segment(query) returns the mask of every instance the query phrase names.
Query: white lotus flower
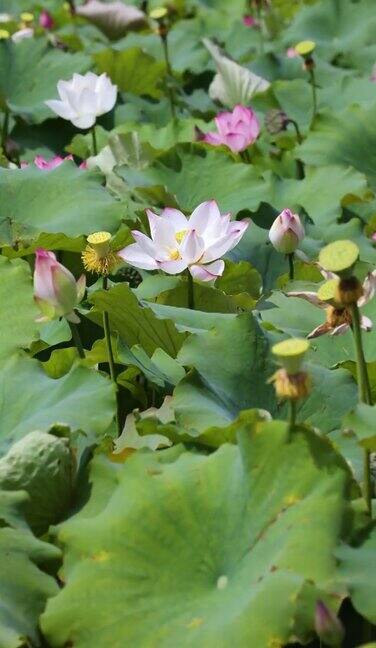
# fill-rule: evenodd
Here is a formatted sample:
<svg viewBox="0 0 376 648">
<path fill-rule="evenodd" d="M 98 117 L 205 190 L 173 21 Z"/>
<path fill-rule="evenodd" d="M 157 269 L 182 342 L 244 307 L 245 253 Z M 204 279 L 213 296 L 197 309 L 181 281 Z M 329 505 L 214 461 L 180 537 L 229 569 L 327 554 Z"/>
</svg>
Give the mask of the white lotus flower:
<svg viewBox="0 0 376 648">
<path fill-rule="evenodd" d="M 171 208 L 165 208 L 159 216 L 147 209 L 147 213 L 151 234 L 150 238 L 138 230 L 132 232 L 136 242 L 119 251 L 118 255 L 124 260 L 135 267 L 148 270 L 161 269 L 169 274 L 178 274 L 188 268 L 193 277 L 202 281 L 209 281 L 223 274 L 224 263 L 221 257 L 238 244 L 249 224 L 248 220 L 230 222 L 230 213 L 221 215 L 217 203 L 212 200 L 200 204 L 188 219 L 181 211 Z"/>
<path fill-rule="evenodd" d="M 49 100 L 44 103 L 59 116 L 72 122 L 75 127 L 82 129 L 88 129 L 94 125 L 97 117 L 110 111 L 115 106 L 117 95 L 117 86 L 112 84 L 108 76 L 104 73 L 99 76 L 89 71 L 86 75 L 74 74 L 72 79 L 68 81 L 60 80 L 57 84 L 57 89 L 61 100 Z"/>
</svg>

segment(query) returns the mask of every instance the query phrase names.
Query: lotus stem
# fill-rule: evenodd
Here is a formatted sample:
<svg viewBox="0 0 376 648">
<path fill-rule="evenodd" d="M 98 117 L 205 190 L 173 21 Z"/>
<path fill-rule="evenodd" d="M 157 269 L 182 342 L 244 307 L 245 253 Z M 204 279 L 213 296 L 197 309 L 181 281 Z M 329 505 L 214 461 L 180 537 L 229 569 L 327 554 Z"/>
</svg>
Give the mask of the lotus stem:
<svg viewBox="0 0 376 648">
<path fill-rule="evenodd" d="M 167 73 L 169 78 L 167 84 L 167 91 L 169 100 L 172 119 L 175 121 L 176 120 L 176 116 L 175 99 L 174 92 L 172 88 L 169 84 L 169 79 L 173 79 L 173 73 L 170 61 L 169 51 L 168 44 L 168 34 L 163 32 L 160 34 L 162 43 Z"/>
<path fill-rule="evenodd" d="M 355 344 L 357 367 L 357 377 L 359 397 L 359 401 L 372 406 L 371 392 L 367 366 L 365 359 L 362 341 L 362 336 L 359 309 L 356 303 L 351 305 L 352 323 L 352 328 Z M 372 519 L 372 485 L 370 459 L 370 450 L 364 449 L 363 474 L 363 494 L 366 502 L 367 510 Z"/>
<path fill-rule="evenodd" d="M 188 268 L 187 272 L 188 288 L 188 308 L 192 310 L 196 309 L 195 308 L 194 301 L 194 283 L 193 278 Z"/>
<path fill-rule="evenodd" d="M 313 68 L 309 69 L 310 82 L 312 89 L 313 114 L 312 120 L 314 120 L 316 116 L 317 112 L 317 97 L 316 84 L 315 73 Z"/>
<path fill-rule="evenodd" d="M 294 266 L 294 253 L 290 253 L 289 255 L 288 253 L 289 271 L 289 279 L 290 281 L 294 280 L 295 273 Z"/>
<path fill-rule="evenodd" d="M 9 126 L 9 118 L 10 114 L 8 109 L 6 106 L 4 114 L 2 127 L 1 142 L 1 146 L 3 150 L 4 154 L 5 153 L 6 141 L 7 141 Z"/>
<path fill-rule="evenodd" d="M 94 156 L 98 155 L 97 139 L 96 136 L 95 123 L 91 130 L 92 140 L 92 144 L 93 154 Z"/>
<path fill-rule="evenodd" d="M 84 349 L 78 329 L 77 325 L 74 323 L 69 321 L 68 323 L 72 334 L 72 338 L 73 340 L 79 356 L 81 359 L 85 359 L 85 353 Z"/>
<path fill-rule="evenodd" d="M 290 410 L 289 421 L 289 425 L 290 431 L 294 428 L 296 424 L 297 404 L 296 400 L 290 398 L 289 403 Z"/>
</svg>

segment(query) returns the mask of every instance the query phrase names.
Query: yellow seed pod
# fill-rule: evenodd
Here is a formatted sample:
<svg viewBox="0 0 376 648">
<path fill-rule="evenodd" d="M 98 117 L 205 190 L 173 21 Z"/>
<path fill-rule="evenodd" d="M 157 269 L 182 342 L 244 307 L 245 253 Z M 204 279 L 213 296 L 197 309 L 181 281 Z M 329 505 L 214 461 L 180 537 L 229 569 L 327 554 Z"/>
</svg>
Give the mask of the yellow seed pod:
<svg viewBox="0 0 376 648">
<path fill-rule="evenodd" d="M 168 11 L 166 7 L 161 6 L 154 9 L 149 13 L 149 17 L 154 20 L 160 20 L 166 17 L 168 13 Z"/>
<path fill-rule="evenodd" d="M 120 264 L 120 260 L 117 256 L 115 252 L 111 250 L 110 242 L 112 237 L 109 232 L 102 231 L 91 234 L 87 239 L 88 244 L 82 254 L 82 260 L 84 267 L 87 271 L 101 275 L 108 275 Z"/>
<path fill-rule="evenodd" d="M 295 45 L 295 50 L 300 56 L 305 57 L 311 55 L 314 50 L 316 46 L 315 42 L 311 40 L 304 40 Z"/>
<path fill-rule="evenodd" d="M 33 22 L 34 18 L 34 16 L 32 13 L 28 12 L 24 12 L 20 14 L 20 17 L 21 21 L 25 23 L 29 23 Z"/>
<path fill-rule="evenodd" d="M 338 306 L 342 305 L 338 301 L 338 294 L 337 294 L 339 282 L 339 278 L 335 278 L 327 281 L 318 288 L 317 297 L 322 301 L 324 301 L 333 306 Z"/>
<path fill-rule="evenodd" d="M 339 240 L 325 246 L 320 252 L 319 257 L 319 264 L 327 271 L 336 273 L 340 275 L 344 273 L 347 274 L 351 271 L 359 256 L 359 249 L 356 244 L 349 240 Z"/>
<path fill-rule="evenodd" d="M 300 371 L 304 356 L 310 346 L 309 340 L 302 338 L 291 338 L 275 344 L 272 348 L 272 352 L 277 358 L 288 374 L 292 375 L 296 374 Z"/>
<path fill-rule="evenodd" d="M 10 34 L 7 30 L 3 29 L 0 29 L 0 40 L 6 40 L 10 38 Z"/>
</svg>

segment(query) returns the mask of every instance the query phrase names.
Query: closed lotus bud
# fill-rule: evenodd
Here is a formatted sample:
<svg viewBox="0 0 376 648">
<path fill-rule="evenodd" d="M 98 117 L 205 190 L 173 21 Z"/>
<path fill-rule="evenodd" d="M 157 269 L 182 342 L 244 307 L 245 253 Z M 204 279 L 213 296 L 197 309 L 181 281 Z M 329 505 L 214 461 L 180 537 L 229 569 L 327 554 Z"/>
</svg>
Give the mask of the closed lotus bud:
<svg viewBox="0 0 376 648">
<path fill-rule="evenodd" d="M 52 17 L 48 11 L 44 10 L 42 10 L 39 16 L 39 25 L 44 29 L 49 30 L 53 28 L 54 26 L 54 21 Z"/>
<path fill-rule="evenodd" d="M 77 322 L 80 320 L 74 312 L 74 308 L 79 304 L 83 297 L 85 289 L 85 279 L 84 274 L 77 282 L 70 271 L 57 261 L 55 254 L 46 250 L 40 248 L 36 250 L 36 255 L 34 275 L 34 298 L 42 313 L 41 321 L 47 321 L 63 317 L 72 322 Z"/>
<path fill-rule="evenodd" d="M 305 233 L 304 228 L 300 220 L 299 216 L 288 209 L 284 209 L 274 221 L 269 231 L 269 238 L 272 244 L 277 251 L 286 254 L 291 254 L 296 250 L 300 243 L 304 239 Z"/>
<path fill-rule="evenodd" d="M 322 601 L 318 600 L 316 604 L 315 615 L 315 629 L 317 634 L 322 642 L 329 646 L 337 647 L 341 646 L 344 636 L 344 630 L 341 622 L 338 618 Z"/>
</svg>

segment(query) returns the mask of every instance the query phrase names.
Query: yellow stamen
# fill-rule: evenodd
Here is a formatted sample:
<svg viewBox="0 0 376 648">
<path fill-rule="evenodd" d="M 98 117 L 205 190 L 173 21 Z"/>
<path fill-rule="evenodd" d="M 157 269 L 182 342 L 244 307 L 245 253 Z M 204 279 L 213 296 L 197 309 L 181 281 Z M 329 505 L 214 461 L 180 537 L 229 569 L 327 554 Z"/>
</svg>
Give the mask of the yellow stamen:
<svg viewBox="0 0 376 648">
<path fill-rule="evenodd" d="M 170 251 L 169 258 L 172 260 L 178 260 L 180 258 L 180 254 L 178 250 L 176 249 Z"/>
<path fill-rule="evenodd" d="M 10 34 L 7 30 L 3 29 L 0 29 L 0 40 L 4 40 L 9 39 L 10 35 Z"/>
<path fill-rule="evenodd" d="M 186 229 L 184 230 L 182 230 L 176 233 L 175 236 L 176 241 L 180 244 L 185 236 L 187 231 Z"/>
</svg>

